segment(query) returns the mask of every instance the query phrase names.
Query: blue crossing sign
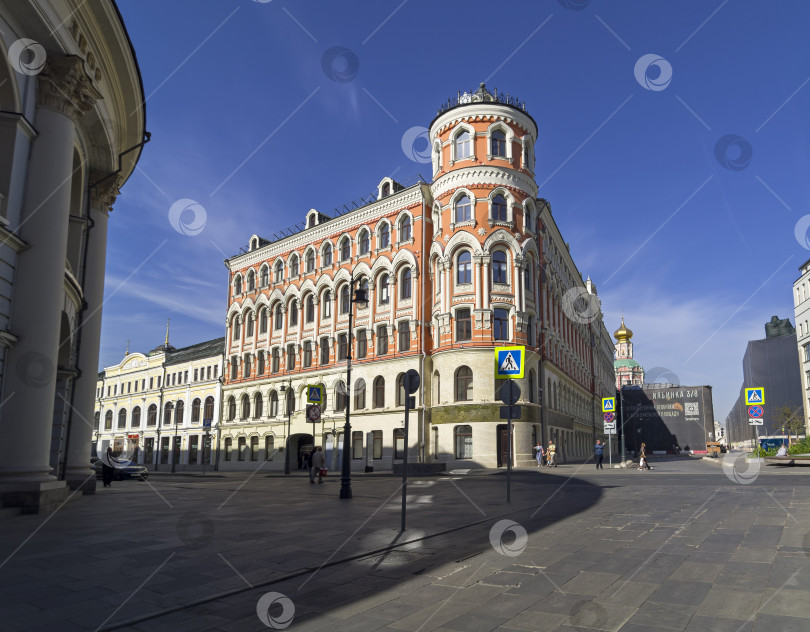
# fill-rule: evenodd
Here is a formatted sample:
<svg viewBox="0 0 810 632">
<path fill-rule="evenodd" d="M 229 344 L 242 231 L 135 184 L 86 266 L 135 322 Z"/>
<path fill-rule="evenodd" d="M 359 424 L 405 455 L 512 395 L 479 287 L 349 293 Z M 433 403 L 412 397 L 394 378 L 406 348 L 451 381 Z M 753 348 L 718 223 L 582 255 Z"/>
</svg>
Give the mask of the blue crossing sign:
<svg viewBox="0 0 810 632">
<path fill-rule="evenodd" d="M 764 387 L 757 387 L 753 388 L 745 388 L 745 402 L 746 406 L 763 404 L 765 403 Z"/>
<path fill-rule="evenodd" d="M 616 408 L 615 407 L 615 397 L 602 397 L 602 412 L 605 413 L 611 412 L 615 412 Z"/>
<path fill-rule="evenodd" d="M 323 387 L 320 385 L 307 385 L 307 402 L 313 404 L 321 404 L 323 401 Z"/>
<path fill-rule="evenodd" d="M 510 346 L 506 347 L 495 347 L 495 379 L 523 378 L 524 374 L 525 350 L 525 346 Z"/>
</svg>

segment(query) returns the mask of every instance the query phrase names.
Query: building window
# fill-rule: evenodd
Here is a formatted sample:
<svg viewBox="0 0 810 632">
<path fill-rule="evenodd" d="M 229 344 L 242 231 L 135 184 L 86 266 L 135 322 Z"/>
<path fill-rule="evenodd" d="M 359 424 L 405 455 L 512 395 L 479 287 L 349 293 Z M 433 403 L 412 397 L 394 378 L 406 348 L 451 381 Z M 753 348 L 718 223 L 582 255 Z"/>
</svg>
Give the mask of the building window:
<svg viewBox="0 0 810 632">
<path fill-rule="evenodd" d="M 412 274 L 410 268 L 405 268 L 402 274 L 400 288 L 400 298 L 403 300 L 410 299 L 412 291 L 411 284 L 412 286 Z"/>
<path fill-rule="evenodd" d="M 184 418 L 184 402 L 181 400 L 179 400 L 176 405 L 175 412 L 175 425 L 182 425 Z"/>
<path fill-rule="evenodd" d="M 404 430 L 399 428 L 394 430 L 394 459 L 404 459 L 405 449 L 405 437 Z"/>
<path fill-rule="evenodd" d="M 463 309 L 458 309 L 455 316 L 456 324 L 456 341 L 469 341 L 472 337 L 471 333 L 472 328 L 471 315 L 471 310 L 467 308 Z"/>
<path fill-rule="evenodd" d="M 239 296 L 242 292 L 242 279 L 241 275 L 237 275 L 237 276 L 234 283 L 234 294 Z"/>
<path fill-rule="evenodd" d="M 234 316 L 232 321 L 232 325 L 233 339 L 234 340 L 238 341 L 240 337 L 240 324 L 238 316 Z"/>
<path fill-rule="evenodd" d="M 199 398 L 195 398 L 192 403 L 191 416 L 191 423 L 199 423 L 200 419 L 201 407 L 201 401 Z"/>
<path fill-rule="evenodd" d="M 311 367 L 312 363 L 312 343 L 309 341 L 305 341 L 303 344 L 303 367 L 307 368 Z"/>
<path fill-rule="evenodd" d="M 263 266 L 260 271 L 260 285 L 263 287 L 267 287 L 269 284 L 269 269 L 267 266 Z"/>
<path fill-rule="evenodd" d="M 357 358 L 360 359 L 365 358 L 367 354 L 367 345 L 366 330 L 361 330 L 357 332 L 356 340 L 357 342 Z"/>
<path fill-rule="evenodd" d="M 315 268 L 315 255 L 314 251 L 310 250 L 306 255 L 305 266 L 306 264 L 306 272 L 309 273 L 313 272 Z"/>
<path fill-rule="evenodd" d="M 271 364 L 271 371 L 276 374 L 280 368 L 280 351 L 278 347 L 272 349 Z"/>
<path fill-rule="evenodd" d="M 244 420 L 248 418 L 250 414 L 250 402 L 248 394 L 244 394 L 241 399 L 241 419 Z"/>
<path fill-rule="evenodd" d="M 255 275 L 252 269 L 248 272 L 247 279 L 247 283 L 248 291 L 252 293 L 255 289 Z"/>
<path fill-rule="evenodd" d="M 455 219 L 456 223 L 472 220 L 472 207 L 470 198 L 465 194 L 460 197 L 456 202 L 455 211 Z"/>
<path fill-rule="evenodd" d="M 239 437 L 237 441 L 238 445 L 237 450 L 237 457 L 239 461 L 244 461 L 246 453 L 246 437 Z"/>
<path fill-rule="evenodd" d="M 255 394 L 254 401 L 254 419 L 260 419 L 263 413 L 263 398 L 260 392 Z"/>
<path fill-rule="evenodd" d="M 470 157 L 471 153 L 471 137 L 469 131 L 464 131 L 457 135 L 455 141 L 455 159 L 458 160 Z"/>
<path fill-rule="evenodd" d="M 502 251 L 495 251 L 492 256 L 492 282 L 495 283 L 503 284 L 507 283 L 507 259 L 506 254 Z"/>
<path fill-rule="evenodd" d="M 382 443 L 383 435 L 382 430 L 376 430 L 372 432 L 372 459 L 382 459 L 383 446 Z"/>
<path fill-rule="evenodd" d="M 396 395 L 395 401 L 397 406 L 405 406 L 405 403 L 407 395 L 404 384 L 405 377 L 405 373 L 401 373 L 397 376 L 395 389 Z"/>
<path fill-rule="evenodd" d="M 806 362 L 810 362 L 810 343 L 803 345 L 804 355 L 804 361 Z"/>
<path fill-rule="evenodd" d="M 507 206 L 506 199 L 500 194 L 494 197 L 492 201 L 492 219 L 496 221 L 507 222 Z"/>
<path fill-rule="evenodd" d="M 379 356 L 387 354 L 388 350 L 388 342 L 387 325 L 380 325 L 377 330 L 376 355 Z"/>
<path fill-rule="evenodd" d="M 472 284 L 472 269 L 471 254 L 469 251 L 460 252 L 457 262 L 457 284 Z"/>
<path fill-rule="evenodd" d="M 263 375 L 265 371 L 265 351 L 260 349 L 257 353 L 257 375 Z"/>
<path fill-rule="evenodd" d="M 379 231 L 379 248 L 385 248 L 389 246 L 390 242 L 390 227 L 387 223 L 383 223 Z"/>
<path fill-rule="evenodd" d="M 473 397 L 473 377 L 472 370 L 466 366 L 461 366 L 456 373 L 456 401 L 472 401 Z"/>
<path fill-rule="evenodd" d="M 331 266 L 333 261 L 333 253 L 331 244 L 326 244 L 323 250 L 322 259 L 324 267 Z"/>
<path fill-rule="evenodd" d="M 283 273 L 284 267 L 283 262 L 279 261 L 275 267 L 275 282 L 280 284 L 283 280 Z"/>
<path fill-rule="evenodd" d="M 287 414 L 289 415 L 295 412 L 295 394 L 292 388 L 288 388 L 286 394 L 286 402 Z"/>
<path fill-rule="evenodd" d="M 163 421 L 164 425 L 171 425 L 172 402 L 165 402 L 164 408 Z"/>
<path fill-rule="evenodd" d="M 369 253 L 369 244 L 370 240 L 369 237 L 369 233 L 367 230 L 363 230 L 360 237 L 359 242 L 359 254 L 363 255 Z"/>
<path fill-rule="evenodd" d="M 528 398 L 530 403 L 535 403 L 535 373 L 533 369 L 529 369 L 529 376 L 528 380 L 529 386 L 529 391 Z"/>
<path fill-rule="evenodd" d="M 278 395 L 276 391 L 271 391 L 270 396 L 270 409 L 269 413 L 271 417 L 278 417 Z"/>
<path fill-rule="evenodd" d="M 273 457 L 275 451 L 274 448 L 274 438 L 271 434 L 271 436 L 265 436 L 265 460 L 272 460 L 272 455 Z"/>
<path fill-rule="evenodd" d="M 346 407 L 346 391 L 344 383 L 340 381 L 336 384 L 335 389 L 336 394 L 335 401 L 335 411 L 345 411 Z"/>
<path fill-rule="evenodd" d="M 292 301 L 289 306 L 289 317 L 290 327 L 296 327 L 298 323 L 298 307 L 296 301 Z"/>
<path fill-rule="evenodd" d="M 299 274 L 299 260 L 297 255 L 294 255 L 291 260 L 290 265 L 290 277 L 297 277 Z"/>
<path fill-rule="evenodd" d="M 351 244 L 348 236 L 340 242 L 340 255 L 341 261 L 348 261 L 351 256 Z"/>
<path fill-rule="evenodd" d="M 331 295 L 328 291 L 323 294 L 323 318 L 327 318 L 331 317 Z"/>
<path fill-rule="evenodd" d="M 232 438 L 226 438 L 224 444 L 225 461 L 232 461 Z"/>
<path fill-rule="evenodd" d="M 373 385 L 373 403 L 372 401 L 373 408 L 383 408 L 385 404 L 385 380 L 381 375 L 375 378 Z"/>
<path fill-rule="evenodd" d="M 250 460 L 253 461 L 258 461 L 259 443 L 259 436 L 252 436 L 250 442 L 250 453 L 251 451 Z"/>
<path fill-rule="evenodd" d="M 508 323 L 509 313 L 507 309 L 499 308 L 494 309 L 493 328 L 493 335 L 495 340 L 509 340 L 509 330 Z"/>
<path fill-rule="evenodd" d="M 113 412 L 111 411 L 107 411 L 105 415 L 105 430 L 111 430 L 112 428 Z"/>
<path fill-rule="evenodd" d="M 283 325 L 283 316 L 282 307 L 280 303 L 278 303 L 275 308 L 275 321 L 274 325 L 276 330 L 280 330 Z"/>
<path fill-rule="evenodd" d="M 491 136 L 491 156 L 506 157 L 506 136 L 504 132 L 496 129 Z"/>
<path fill-rule="evenodd" d="M 214 397 L 208 396 L 205 401 L 203 415 L 204 415 L 203 419 L 213 420 L 214 414 Z"/>
<path fill-rule="evenodd" d="M 267 333 L 268 325 L 267 309 L 263 307 L 259 313 L 259 333 L 262 334 Z"/>
<path fill-rule="evenodd" d="M 358 431 L 356 432 L 352 432 L 352 456 L 354 460 L 359 460 L 363 458 L 363 431 Z"/>
<path fill-rule="evenodd" d="M 390 299 L 389 292 L 389 278 L 388 274 L 383 274 L 380 279 L 380 304 L 388 304 Z"/>
<path fill-rule="evenodd" d="M 343 333 L 338 334 L 338 354 L 337 361 L 347 360 L 348 346 L 348 339 L 347 334 Z"/>
<path fill-rule="evenodd" d="M 329 363 L 329 353 L 328 338 L 325 337 L 320 339 L 320 364 L 324 365 Z"/>
<path fill-rule="evenodd" d="M 118 426 L 117 424 L 118 429 L 122 429 L 126 428 L 126 419 L 127 413 L 126 409 L 121 409 L 118 414 Z"/>
<path fill-rule="evenodd" d="M 411 217 L 406 216 L 401 219 L 399 226 L 399 234 L 400 242 L 404 242 L 409 241 L 412 237 L 412 228 Z"/>
<path fill-rule="evenodd" d="M 455 455 L 456 459 L 472 459 L 472 427 L 468 425 L 455 426 L 454 433 Z"/>
<path fill-rule="evenodd" d="M 157 407 L 155 404 L 151 404 L 148 409 L 147 414 L 147 426 L 152 426 L 152 427 L 156 426 L 157 422 Z"/>
<path fill-rule="evenodd" d="M 354 407 L 355 410 L 360 410 L 365 409 L 366 405 L 366 386 L 365 382 L 362 378 L 357 380 L 355 384 Z"/>
<path fill-rule="evenodd" d="M 401 321 L 398 326 L 398 348 L 399 352 L 409 351 L 411 338 L 409 326 L 409 321 Z"/>
<path fill-rule="evenodd" d="M 287 369 L 291 370 L 295 369 L 296 360 L 295 351 L 295 344 L 291 344 L 287 346 Z"/>
<path fill-rule="evenodd" d="M 244 354 L 243 378 L 249 378 L 251 374 L 251 357 L 249 353 Z"/>
<path fill-rule="evenodd" d="M 340 302 L 339 309 L 341 314 L 348 314 L 350 309 L 350 289 L 348 284 L 344 284 L 341 288 L 339 296 L 340 298 Z"/>
<path fill-rule="evenodd" d="M 305 304 L 305 322 L 310 323 L 314 321 L 314 311 L 315 313 L 314 297 L 311 295 L 307 297 Z"/>
</svg>

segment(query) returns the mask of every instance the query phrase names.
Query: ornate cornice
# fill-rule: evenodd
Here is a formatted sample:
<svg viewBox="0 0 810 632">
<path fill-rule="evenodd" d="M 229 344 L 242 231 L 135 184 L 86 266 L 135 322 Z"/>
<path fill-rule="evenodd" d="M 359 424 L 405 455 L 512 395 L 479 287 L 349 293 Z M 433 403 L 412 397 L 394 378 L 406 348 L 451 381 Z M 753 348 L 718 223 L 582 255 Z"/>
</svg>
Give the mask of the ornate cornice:
<svg viewBox="0 0 810 632">
<path fill-rule="evenodd" d="M 438 199 L 448 192 L 460 187 L 469 187 L 487 185 L 508 187 L 519 190 L 533 198 L 537 197 L 538 188 L 534 179 L 519 171 L 491 166 L 479 166 L 453 170 L 439 177 L 431 186 L 431 192 L 434 199 Z"/>
<path fill-rule="evenodd" d="M 39 106 L 55 110 L 67 116 L 75 121 L 92 108 L 102 95 L 95 87 L 91 78 L 85 69 L 84 62 L 79 56 L 65 56 L 54 53 L 49 53 L 45 67 L 38 77 L 37 101 Z"/>
</svg>

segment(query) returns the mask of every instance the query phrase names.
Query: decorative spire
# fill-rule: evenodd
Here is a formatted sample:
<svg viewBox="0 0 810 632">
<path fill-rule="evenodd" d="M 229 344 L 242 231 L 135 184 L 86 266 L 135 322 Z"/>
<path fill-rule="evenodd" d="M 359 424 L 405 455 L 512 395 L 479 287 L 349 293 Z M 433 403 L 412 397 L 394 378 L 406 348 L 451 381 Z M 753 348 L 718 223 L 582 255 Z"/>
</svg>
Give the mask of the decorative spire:
<svg viewBox="0 0 810 632">
<path fill-rule="evenodd" d="M 130 340 L 127 340 L 127 343 L 125 353 L 125 357 L 129 355 L 129 350 Z"/>
<path fill-rule="evenodd" d="M 165 346 L 168 347 L 169 345 L 169 336 L 170 318 L 167 318 L 167 325 L 166 329 Z"/>
</svg>

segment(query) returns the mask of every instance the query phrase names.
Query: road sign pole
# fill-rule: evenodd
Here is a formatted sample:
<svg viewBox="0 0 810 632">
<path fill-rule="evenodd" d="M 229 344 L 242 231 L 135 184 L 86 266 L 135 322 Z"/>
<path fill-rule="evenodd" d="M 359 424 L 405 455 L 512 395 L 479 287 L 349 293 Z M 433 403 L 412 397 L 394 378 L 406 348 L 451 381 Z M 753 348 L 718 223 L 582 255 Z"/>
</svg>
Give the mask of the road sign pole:
<svg viewBox="0 0 810 632">
<path fill-rule="evenodd" d="M 509 407 L 510 412 L 508 420 L 507 429 L 508 458 L 507 467 L 507 503 L 511 503 L 511 481 L 512 459 L 512 414 L 511 416 L 512 406 L 510 402 Z M 505 384 L 506 388 L 511 390 L 512 384 L 512 380 L 508 379 Z"/>
<path fill-rule="evenodd" d="M 420 375 L 416 370 L 411 369 L 406 372 L 403 380 L 406 393 L 405 399 L 404 442 L 404 450 L 402 484 L 401 530 L 400 533 L 404 533 L 406 526 L 406 508 L 407 486 L 408 453 L 409 441 L 409 412 L 412 407 L 415 407 L 415 398 L 413 394 L 418 390 L 420 382 Z"/>
<path fill-rule="evenodd" d="M 609 443 L 609 469 L 612 469 L 612 433 L 608 433 Z"/>
</svg>

